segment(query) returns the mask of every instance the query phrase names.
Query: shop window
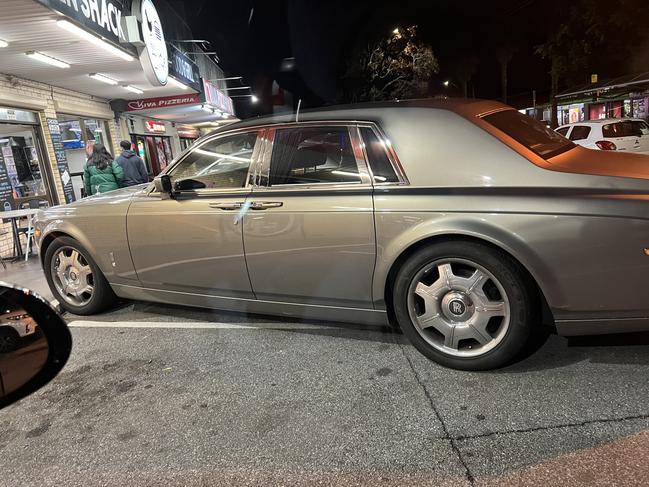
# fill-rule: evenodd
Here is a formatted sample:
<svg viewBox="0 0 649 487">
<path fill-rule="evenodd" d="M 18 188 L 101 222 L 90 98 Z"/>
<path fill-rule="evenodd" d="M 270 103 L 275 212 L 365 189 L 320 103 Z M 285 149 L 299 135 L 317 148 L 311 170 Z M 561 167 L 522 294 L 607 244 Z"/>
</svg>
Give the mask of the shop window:
<svg viewBox="0 0 649 487">
<path fill-rule="evenodd" d="M 9 181 L 11 185 L 14 200 L 38 196 L 46 196 L 47 192 L 42 177 L 39 153 L 37 149 L 35 135 L 31 127 L 18 125 L 0 124 L 0 162 L 4 163 Z"/>
</svg>

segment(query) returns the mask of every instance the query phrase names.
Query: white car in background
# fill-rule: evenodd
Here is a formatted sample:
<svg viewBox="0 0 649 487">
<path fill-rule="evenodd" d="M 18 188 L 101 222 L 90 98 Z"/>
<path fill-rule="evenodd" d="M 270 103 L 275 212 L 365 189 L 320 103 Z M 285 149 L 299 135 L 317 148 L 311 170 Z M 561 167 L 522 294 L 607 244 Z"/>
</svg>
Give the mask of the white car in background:
<svg viewBox="0 0 649 487">
<path fill-rule="evenodd" d="M 561 126 L 555 130 L 577 144 L 587 148 L 599 150 L 611 150 L 649 154 L 649 125 L 643 119 L 607 119 L 579 122 Z"/>
</svg>

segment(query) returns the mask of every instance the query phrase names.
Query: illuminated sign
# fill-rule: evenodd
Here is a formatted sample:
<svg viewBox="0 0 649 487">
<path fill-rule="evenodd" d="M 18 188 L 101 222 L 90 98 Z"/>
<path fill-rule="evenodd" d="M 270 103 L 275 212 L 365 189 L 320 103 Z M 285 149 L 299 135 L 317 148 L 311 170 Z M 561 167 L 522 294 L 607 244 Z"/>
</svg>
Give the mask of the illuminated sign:
<svg viewBox="0 0 649 487">
<path fill-rule="evenodd" d="M 164 123 L 156 121 L 148 120 L 147 119 L 144 123 L 145 129 L 147 132 L 152 133 L 164 133 L 166 132 L 166 128 Z"/>
<path fill-rule="evenodd" d="M 205 99 L 204 101 L 216 108 L 233 116 L 234 112 L 232 99 L 225 94 L 209 81 L 203 80 L 204 91 L 203 95 Z"/>
<path fill-rule="evenodd" d="M 153 109 L 177 106 L 197 104 L 201 102 L 198 94 L 194 94 L 178 95 L 162 97 L 128 101 L 127 106 L 127 111 L 133 111 Z"/>
</svg>

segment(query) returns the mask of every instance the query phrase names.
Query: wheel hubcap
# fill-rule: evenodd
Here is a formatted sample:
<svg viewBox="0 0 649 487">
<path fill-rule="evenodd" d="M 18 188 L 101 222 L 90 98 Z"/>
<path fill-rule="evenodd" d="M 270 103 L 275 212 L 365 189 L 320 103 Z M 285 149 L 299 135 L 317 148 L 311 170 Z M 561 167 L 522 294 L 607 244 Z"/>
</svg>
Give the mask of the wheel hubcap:
<svg viewBox="0 0 649 487">
<path fill-rule="evenodd" d="M 509 327 L 510 319 L 510 307 L 508 298 L 500 282 L 488 271 L 477 263 L 462 259 L 445 259 L 431 263 L 420 270 L 411 283 L 408 295 L 408 304 L 410 316 L 419 334 L 433 347 L 450 355 L 462 357 L 478 356 L 487 352 L 497 346 L 503 339 Z"/>
<path fill-rule="evenodd" d="M 65 301 L 75 306 L 82 306 L 86 304 L 91 300 L 94 290 L 94 280 L 89 263 L 79 251 L 71 247 L 61 247 L 52 260 L 51 273 L 52 279 L 57 291 Z"/>
</svg>

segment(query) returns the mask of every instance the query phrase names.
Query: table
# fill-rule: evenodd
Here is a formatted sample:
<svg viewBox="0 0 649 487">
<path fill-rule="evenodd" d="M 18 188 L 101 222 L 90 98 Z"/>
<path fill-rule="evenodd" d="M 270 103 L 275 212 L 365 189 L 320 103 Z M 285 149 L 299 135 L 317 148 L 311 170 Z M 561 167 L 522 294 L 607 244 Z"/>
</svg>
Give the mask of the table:
<svg viewBox="0 0 649 487">
<path fill-rule="evenodd" d="M 18 232 L 17 220 L 26 217 L 30 217 L 37 213 L 41 209 L 35 208 L 29 208 L 27 209 L 23 209 L 6 211 L 0 212 L 0 217 L 3 219 L 10 219 L 11 221 L 14 245 L 16 250 L 15 258 L 18 259 L 22 258 L 24 254 L 22 250 L 21 244 Z"/>
</svg>

